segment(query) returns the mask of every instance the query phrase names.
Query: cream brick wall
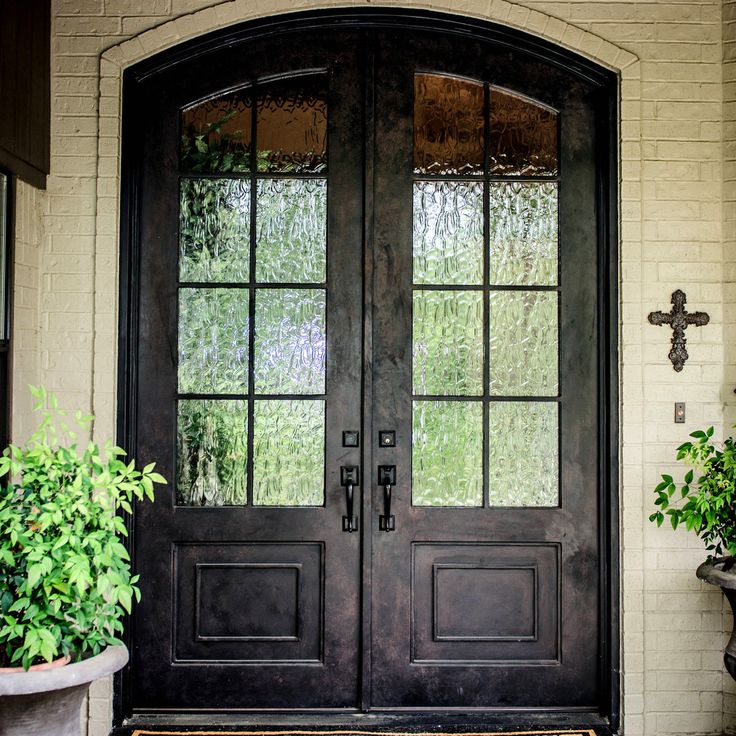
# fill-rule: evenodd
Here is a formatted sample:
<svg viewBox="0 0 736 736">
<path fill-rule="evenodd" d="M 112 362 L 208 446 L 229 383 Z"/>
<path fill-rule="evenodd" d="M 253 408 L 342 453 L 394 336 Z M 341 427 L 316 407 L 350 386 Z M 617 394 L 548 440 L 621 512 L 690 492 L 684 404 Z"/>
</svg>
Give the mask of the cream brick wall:
<svg viewBox="0 0 736 736">
<path fill-rule="evenodd" d="M 730 625 L 720 594 L 695 580 L 693 570 L 704 554 L 694 538 L 651 527 L 646 519 L 657 474 L 673 469 L 673 448 L 696 426 L 714 424 L 720 433 L 736 416 L 736 144 L 736 2 L 605 0 L 509 3 L 504 0 L 407 0 L 370 4 L 430 8 L 485 18 L 526 30 L 573 49 L 621 73 L 621 476 L 624 730 L 628 734 L 719 733 L 736 726 L 736 692 L 720 665 L 724 632 Z M 28 402 L 21 388 L 40 379 L 70 406 L 90 407 L 98 415 L 97 432 L 102 437 L 114 433 L 118 240 L 120 85 L 122 68 L 182 40 L 248 18 L 306 8 L 369 4 L 329 0 L 240 0 L 218 4 L 209 0 L 53 0 L 52 159 L 46 195 L 20 185 L 16 267 L 14 436 L 29 432 Z M 706 310 L 712 317 L 708 327 L 688 330 L 689 361 L 681 374 L 674 373 L 667 359 L 670 332 L 646 324 L 648 311 L 669 308 L 670 293 L 678 287 L 686 290 L 690 310 Z M 110 683 L 96 685 L 89 702 L 89 736 L 106 735 L 110 719 Z M 673 401 L 687 401 L 687 425 L 672 424 Z"/>
<path fill-rule="evenodd" d="M 37 385 L 41 382 L 40 334 L 41 328 L 41 254 L 44 246 L 43 233 L 43 218 L 46 206 L 46 194 L 18 180 L 16 186 L 16 215 L 14 245 L 14 295 L 11 372 L 13 389 L 12 402 L 12 441 L 23 442 L 35 428 L 33 422 L 31 397 L 27 389 L 28 384 Z"/>
</svg>

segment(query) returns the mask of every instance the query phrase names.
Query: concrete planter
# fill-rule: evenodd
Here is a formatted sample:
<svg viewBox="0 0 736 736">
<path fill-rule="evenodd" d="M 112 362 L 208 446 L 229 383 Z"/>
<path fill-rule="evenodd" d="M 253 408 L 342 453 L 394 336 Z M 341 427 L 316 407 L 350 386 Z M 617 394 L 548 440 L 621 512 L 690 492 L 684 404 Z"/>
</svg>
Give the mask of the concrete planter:
<svg viewBox="0 0 736 736">
<path fill-rule="evenodd" d="M 727 599 L 734 613 L 734 627 L 724 653 L 724 663 L 731 677 L 736 679 L 736 558 L 730 557 L 717 558 L 703 563 L 698 567 L 696 574 L 698 578 L 721 588 Z"/>
<path fill-rule="evenodd" d="M 128 649 L 123 646 L 112 646 L 105 649 L 98 655 L 82 661 L 51 669 L 40 671 L 0 674 L 0 736 L 81 736 L 80 710 L 83 699 L 91 683 L 115 672 L 123 667 L 128 660 Z"/>
</svg>

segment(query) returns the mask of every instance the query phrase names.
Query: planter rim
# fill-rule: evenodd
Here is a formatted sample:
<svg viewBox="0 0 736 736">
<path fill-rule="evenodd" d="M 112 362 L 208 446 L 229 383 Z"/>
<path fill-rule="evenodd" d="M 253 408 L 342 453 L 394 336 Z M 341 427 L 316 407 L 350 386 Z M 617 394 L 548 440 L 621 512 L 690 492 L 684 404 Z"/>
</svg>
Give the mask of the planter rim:
<svg viewBox="0 0 736 736">
<path fill-rule="evenodd" d="M 128 662 L 128 649 L 124 646 L 108 646 L 99 654 L 83 661 L 71 663 L 59 668 L 41 671 L 0 674 L 0 696 L 21 695 L 52 691 L 84 685 L 111 674 L 122 668 Z"/>
<path fill-rule="evenodd" d="M 736 565 L 727 571 L 722 570 L 723 564 L 734 559 L 728 555 L 727 557 L 716 558 L 703 562 L 697 569 L 696 574 L 698 578 L 712 584 L 728 589 L 736 589 Z"/>
</svg>

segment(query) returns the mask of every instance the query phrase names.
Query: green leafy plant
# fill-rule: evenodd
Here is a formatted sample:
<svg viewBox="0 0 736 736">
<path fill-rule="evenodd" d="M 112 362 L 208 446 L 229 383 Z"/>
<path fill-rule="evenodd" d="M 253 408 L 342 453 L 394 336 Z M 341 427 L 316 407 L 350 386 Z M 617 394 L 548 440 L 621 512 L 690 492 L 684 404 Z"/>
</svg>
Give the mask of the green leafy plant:
<svg viewBox="0 0 736 736">
<path fill-rule="evenodd" d="M 42 388 L 30 387 L 43 418 L 38 429 L 25 446 L 8 445 L 0 459 L 0 475 L 6 482 L 0 489 L 0 666 L 21 665 L 26 669 L 33 664 L 68 655 L 78 659 L 87 653 L 97 654 L 108 644 L 118 644 L 125 613 L 131 611 L 133 599 L 141 599 L 136 576 L 131 575 L 129 555 L 119 538 L 128 534 L 119 510 L 130 512 L 133 499 L 154 499 L 154 484 L 167 482 L 150 464 L 138 471 L 134 461 L 124 461 L 125 451 L 108 441 L 102 449 L 93 441 L 79 448 L 76 433 L 72 430 L 54 396 Z M 76 412 L 75 425 L 86 432 L 94 418 Z"/>
<path fill-rule="evenodd" d="M 248 146 L 243 143 L 243 131 L 235 131 L 231 133 L 224 132 L 223 128 L 237 113 L 237 108 L 229 110 L 217 120 L 200 126 L 187 125 L 181 138 L 181 160 L 183 168 L 195 172 L 217 172 L 222 173 L 247 171 L 250 161 L 250 152 Z"/>
<path fill-rule="evenodd" d="M 689 466 L 682 483 L 677 483 L 671 475 L 664 475 L 654 491 L 658 508 L 648 519 L 660 526 L 668 516 L 674 529 L 682 524 L 701 538 L 712 556 L 736 555 L 736 509 L 733 504 L 736 499 L 736 444 L 733 438 L 729 437 L 719 444 L 713 442 L 714 427 L 710 427 L 706 431 L 698 430 L 689 435 L 696 441 L 688 441 L 677 448 L 677 459 Z"/>
</svg>

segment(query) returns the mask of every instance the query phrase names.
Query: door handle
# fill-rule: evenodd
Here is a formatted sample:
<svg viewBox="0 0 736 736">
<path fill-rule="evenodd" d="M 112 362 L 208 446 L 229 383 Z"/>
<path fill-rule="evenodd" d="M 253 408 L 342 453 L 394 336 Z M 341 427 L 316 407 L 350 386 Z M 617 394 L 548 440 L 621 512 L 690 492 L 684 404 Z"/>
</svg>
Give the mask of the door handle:
<svg viewBox="0 0 736 736">
<path fill-rule="evenodd" d="M 390 532 L 396 529 L 395 520 L 395 516 L 391 514 L 391 506 L 392 488 L 396 483 L 396 465 L 378 465 L 378 484 L 383 487 L 384 501 L 384 513 L 379 516 L 379 529 L 383 531 Z"/>
<path fill-rule="evenodd" d="M 359 470 L 357 466 L 341 466 L 341 485 L 345 488 L 346 494 L 346 515 L 342 517 L 342 528 L 344 532 L 351 533 L 359 528 L 358 516 L 354 514 L 354 487 L 359 484 Z"/>
</svg>

